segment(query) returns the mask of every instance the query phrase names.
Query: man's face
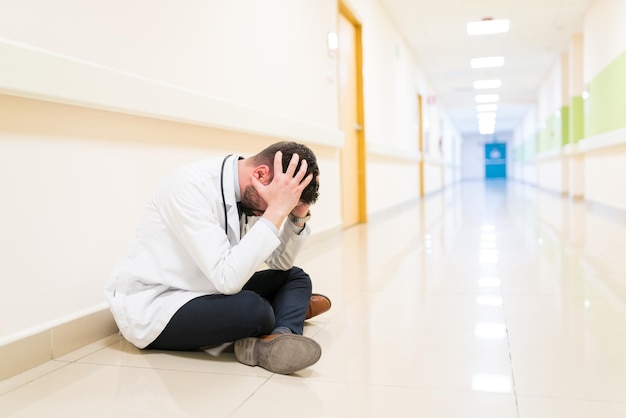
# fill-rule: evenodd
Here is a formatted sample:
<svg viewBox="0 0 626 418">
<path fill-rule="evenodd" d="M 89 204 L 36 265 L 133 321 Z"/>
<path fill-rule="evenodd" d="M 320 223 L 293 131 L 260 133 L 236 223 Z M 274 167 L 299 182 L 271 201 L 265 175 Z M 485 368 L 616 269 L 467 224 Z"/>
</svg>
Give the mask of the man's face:
<svg viewBox="0 0 626 418">
<path fill-rule="evenodd" d="M 247 185 L 242 194 L 240 205 L 242 212 L 248 216 L 262 216 L 264 212 L 267 208 L 267 204 L 260 196 L 256 190 L 252 185 Z"/>
</svg>

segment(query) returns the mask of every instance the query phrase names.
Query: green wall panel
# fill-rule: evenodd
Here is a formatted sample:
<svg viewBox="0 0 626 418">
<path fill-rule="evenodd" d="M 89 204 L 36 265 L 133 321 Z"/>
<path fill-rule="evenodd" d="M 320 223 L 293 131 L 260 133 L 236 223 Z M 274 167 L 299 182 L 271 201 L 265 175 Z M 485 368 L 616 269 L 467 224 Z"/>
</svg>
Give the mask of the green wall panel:
<svg viewBox="0 0 626 418">
<path fill-rule="evenodd" d="M 626 127 L 626 52 L 618 57 L 603 70 L 592 80 L 587 84 L 587 91 L 589 95 L 585 104 L 585 113 L 584 122 L 585 138 L 621 128 Z"/>
<path fill-rule="evenodd" d="M 571 98 L 570 107 L 569 130 L 569 143 L 575 144 L 579 142 L 584 136 L 584 101 L 582 96 L 576 96 Z"/>
<path fill-rule="evenodd" d="M 561 121 L 560 135 L 561 133 L 560 141 L 560 145 L 563 146 L 568 144 L 570 140 L 569 128 L 570 124 L 569 119 L 570 121 L 570 110 L 569 106 L 563 106 L 561 109 Z"/>
</svg>

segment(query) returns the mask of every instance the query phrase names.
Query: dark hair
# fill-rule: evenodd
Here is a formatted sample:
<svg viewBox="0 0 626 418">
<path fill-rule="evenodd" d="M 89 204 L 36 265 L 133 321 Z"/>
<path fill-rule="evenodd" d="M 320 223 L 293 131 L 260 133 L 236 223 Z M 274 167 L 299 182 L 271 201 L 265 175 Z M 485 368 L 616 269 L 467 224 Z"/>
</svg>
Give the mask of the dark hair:
<svg viewBox="0 0 626 418">
<path fill-rule="evenodd" d="M 299 155 L 300 159 L 295 171 L 297 173 L 300 168 L 302 159 L 306 160 L 307 164 L 306 178 L 309 174 L 313 175 L 312 181 L 306 186 L 302 193 L 300 200 L 307 204 L 311 204 L 315 203 L 319 196 L 319 182 L 318 184 L 319 169 L 316 157 L 312 150 L 304 145 L 293 142 L 284 141 L 273 144 L 269 146 L 254 156 L 249 157 L 255 165 L 267 165 L 270 169 L 271 174 L 273 178 L 274 157 L 277 151 L 282 151 L 282 162 L 283 172 L 285 172 L 289 164 L 294 153 Z"/>
</svg>

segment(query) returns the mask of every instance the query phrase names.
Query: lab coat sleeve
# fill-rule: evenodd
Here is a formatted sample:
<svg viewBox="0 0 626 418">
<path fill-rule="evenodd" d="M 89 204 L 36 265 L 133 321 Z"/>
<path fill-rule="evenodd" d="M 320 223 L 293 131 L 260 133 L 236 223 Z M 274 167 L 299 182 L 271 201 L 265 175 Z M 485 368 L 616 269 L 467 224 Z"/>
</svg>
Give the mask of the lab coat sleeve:
<svg viewBox="0 0 626 418">
<path fill-rule="evenodd" d="M 291 224 L 289 220 L 286 220 L 283 224 L 279 233 L 280 245 L 272 253 L 265 263 L 272 269 L 287 270 L 293 267 L 296 257 L 299 253 L 311 232 L 309 226 L 305 224 L 303 231 Z"/>
<path fill-rule="evenodd" d="M 222 207 L 221 199 L 217 198 L 206 184 L 199 185 L 192 182 L 180 181 L 165 187 L 155 195 L 154 202 L 165 224 L 206 277 L 221 294 L 237 294 L 257 269 L 281 243 L 275 232 L 262 223 L 255 224 L 237 245 L 231 245 L 220 221 L 218 214 Z"/>
</svg>

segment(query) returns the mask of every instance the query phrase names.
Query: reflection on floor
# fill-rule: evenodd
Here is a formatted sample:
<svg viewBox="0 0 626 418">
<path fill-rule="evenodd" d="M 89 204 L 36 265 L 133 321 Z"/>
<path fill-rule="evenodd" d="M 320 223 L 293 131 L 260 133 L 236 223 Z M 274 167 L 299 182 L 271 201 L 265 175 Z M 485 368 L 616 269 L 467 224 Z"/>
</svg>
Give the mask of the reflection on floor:
<svg viewBox="0 0 626 418">
<path fill-rule="evenodd" d="M 0 416 L 38 417 L 50 415 L 103 417 L 122 416 L 170 417 L 185 416 L 235 417 L 478 417 L 483 418 L 626 417 L 626 227 L 583 204 L 515 183 L 464 183 L 406 210 L 373 219 L 369 224 L 353 227 L 321 244 L 308 246 L 299 264 L 314 277 L 314 290 L 331 296 L 334 309 L 308 323 L 305 333 L 320 342 L 324 353 L 319 363 L 293 376 L 282 376 L 236 363 L 231 353 L 215 358 L 202 353 L 141 352 L 115 336 L 0 383 Z"/>
</svg>

